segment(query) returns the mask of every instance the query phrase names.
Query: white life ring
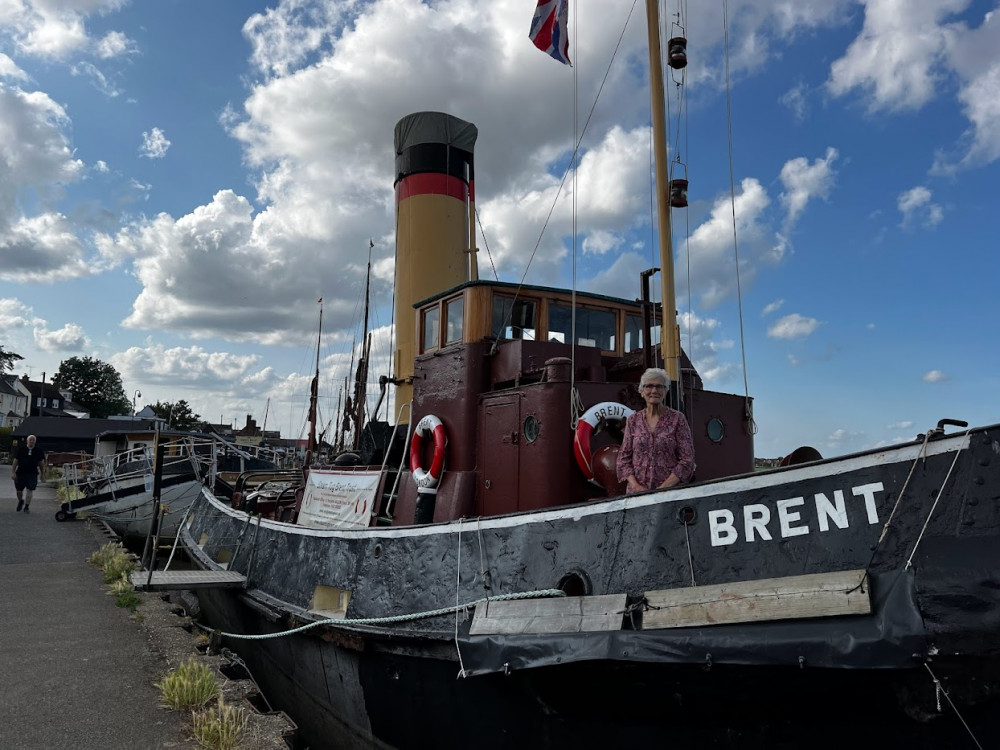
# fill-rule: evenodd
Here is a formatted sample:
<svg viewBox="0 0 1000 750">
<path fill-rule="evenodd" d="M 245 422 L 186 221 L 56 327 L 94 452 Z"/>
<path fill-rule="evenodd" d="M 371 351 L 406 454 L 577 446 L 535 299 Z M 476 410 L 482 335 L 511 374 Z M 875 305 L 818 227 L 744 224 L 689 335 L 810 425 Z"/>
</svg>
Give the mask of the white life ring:
<svg viewBox="0 0 1000 750">
<path fill-rule="evenodd" d="M 410 470 L 418 488 L 427 492 L 436 492 L 436 488 L 442 476 L 447 440 L 445 429 L 440 419 L 429 413 L 420 420 L 414 430 L 410 450 Z M 428 432 L 432 435 L 434 443 L 434 452 L 430 468 L 425 470 L 421 465 L 422 457 L 423 438 Z"/>
<path fill-rule="evenodd" d="M 591 482 L 600 486 L 594 478 L 592 459 L 591 438 L 600 420 L 618 422 L 624 427 L 625 421 L 635 411 L 619 402 L 599 402 L 588 409 L 579 419 L 576 426 L 574 441 L 574 453 L 578 464 L 585 477 Z"/>
</svg>

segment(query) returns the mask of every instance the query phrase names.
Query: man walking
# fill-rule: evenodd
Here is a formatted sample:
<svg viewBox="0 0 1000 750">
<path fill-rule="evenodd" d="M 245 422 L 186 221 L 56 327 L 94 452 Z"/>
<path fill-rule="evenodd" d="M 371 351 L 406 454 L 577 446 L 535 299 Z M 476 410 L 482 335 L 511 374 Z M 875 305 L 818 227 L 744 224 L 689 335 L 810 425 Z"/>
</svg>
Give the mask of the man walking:
<svg viewBox="0 0 1000 750">
<path fill-rule="evenodd" d="M 12 464 L 12 477 L 14 481 L 18 503 L 16 510 L 30 513 L 29 507 L 40 476 L 44 468 L 45 455 L 43 450 L 36 446 L 37 439 L 35 435 L 29 435 L 23 444 L 19 446 Z"/>
</svg>

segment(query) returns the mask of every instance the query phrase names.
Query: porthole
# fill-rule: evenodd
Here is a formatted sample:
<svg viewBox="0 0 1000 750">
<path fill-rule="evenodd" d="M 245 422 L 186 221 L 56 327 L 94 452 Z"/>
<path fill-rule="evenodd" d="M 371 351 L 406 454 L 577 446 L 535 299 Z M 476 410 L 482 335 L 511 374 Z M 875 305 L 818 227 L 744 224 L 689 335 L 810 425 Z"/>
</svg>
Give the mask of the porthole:
<svg viewBox="0 0 1000 750">
<path fill-rule="evenodd" d="M 706 428 L 707 435 L 712 442 L 719 443 L 725 438 L 725 425 L 722 420 L 716 417 L 712 417 L 707 423 Z"/>
<path fill-rule="evenodd" d="M 532 443 L 538 438 L 540 429 L 537 418 L 533 415 L 529 415 L 524 421 L 523 430 L 523 434 L 525 439 L 528 443 Z"/>
</svg>

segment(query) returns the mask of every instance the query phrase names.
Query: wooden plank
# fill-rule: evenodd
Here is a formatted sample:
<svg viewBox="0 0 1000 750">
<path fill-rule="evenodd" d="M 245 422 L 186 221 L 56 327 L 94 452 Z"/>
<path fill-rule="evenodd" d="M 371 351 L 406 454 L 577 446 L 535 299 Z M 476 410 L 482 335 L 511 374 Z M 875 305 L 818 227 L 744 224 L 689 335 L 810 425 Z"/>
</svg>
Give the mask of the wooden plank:
<svg viewBox="0 0 1000 750">
<path fill-rule="evenodd" d="M 592 631 L 620 630 L 627 596 L 623 593 L 614 595 L 490 601 L 477 605 L 470 629 L 470 635 L 536 633 L 566 633 Z"/>
<path fill-rule="evenodd" d="M 861 585 L 865 570 L 846 571 L 646 592 L 646 600 L 653 609 L 643 612 L 643 629 L 706 626 L 716 624 L 808 618 L 871 613 L 871 606 L 868 581 Z"/>
<path fill-rule="evenodd" d="M 228 571 L 190 571 L 154 571 L 151 579 L 149 571 L 136 571 L 131 574 L 131 582 L 136 589 L 142 591 L 151 591 L 206 588 L 231 588 L 242 587 L 247 579 L 240 573 Z"/>
</svg>

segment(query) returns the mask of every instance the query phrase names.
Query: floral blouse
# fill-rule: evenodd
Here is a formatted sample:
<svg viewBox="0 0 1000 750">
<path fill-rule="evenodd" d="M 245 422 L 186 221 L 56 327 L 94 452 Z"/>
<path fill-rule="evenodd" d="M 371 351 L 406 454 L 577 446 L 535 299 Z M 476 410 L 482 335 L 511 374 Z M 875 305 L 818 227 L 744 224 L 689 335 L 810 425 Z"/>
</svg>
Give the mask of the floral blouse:
<svg viewBox="0 0 1000 750">
<path fill-rule="evenodd" d="M 654 431 L 650 433 L 644 410 L 638 410 L 627 418 L 623 442 L 617 458 L 617 473 L 619 481 L 626 481 L 631 473 L 640 484 L 649 489 L 654 489 L 664 482 L 671 473 L 675 473 L 682 483 L 689 481 L 694 474 L 695 466 L 693 442 L 689 426 L 683 414 L 667 407 L 660 415 Z"/>
</svg>

